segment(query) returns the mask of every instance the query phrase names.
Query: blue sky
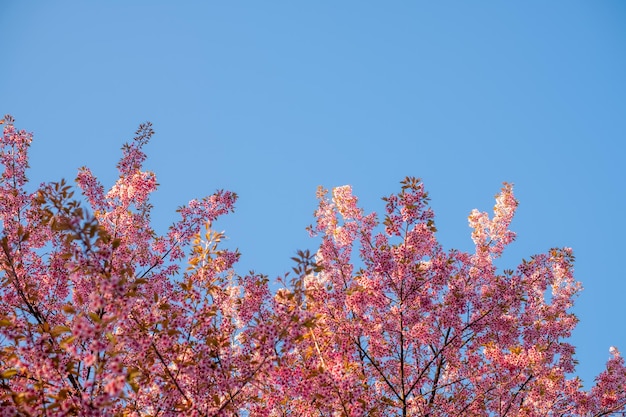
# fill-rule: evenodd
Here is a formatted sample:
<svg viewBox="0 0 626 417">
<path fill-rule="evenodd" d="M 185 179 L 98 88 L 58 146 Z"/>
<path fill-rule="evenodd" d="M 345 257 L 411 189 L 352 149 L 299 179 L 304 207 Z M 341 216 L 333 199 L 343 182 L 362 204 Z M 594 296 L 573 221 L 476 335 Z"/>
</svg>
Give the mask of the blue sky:
<svg viewBox="0 0 626 417">
<path fill-rule="evenodd" d="M 30 178 L 34 183 L 75 177 L 78 166 L 87 165 L 109 186 L 114 182 L 121 144 L 130 139 L 139 123 L 152 120 L 157 134 L 148 146 L 147 168 L 156 172 L 161 187 L 153 198 L 156 229 L 163 232 L 175 218 L 176 207 L 222 187 L 240 194 L 237 212 L 219 223 L 230 238 L 228 244 L 243 251 L 240 273 L 252 269 L 276 277 L 288 270 L 294 250 L 315 247 L 304 228 L 313 221 L 316 187 L 351 184 L 366 210 L 382 211 L 381 197 L 398 190 L 399 181 L 408 175 L 422 178 L 431 195 L 441 242 L 448 248 L 472 249 L 467 217 L 472 208 L 490 211 L 502 181 L 513 182 L 520 206 L 512 227 L 519 235 L 503 260 L 512 268 L 523 258 L 559 245 L 575 248 L 577 277 L 585 287 L 574 309 L 581 321 L 571 341 L 578 347 L 579 374 L 588 386 L 607 361 L 611 344 L 626 352 L 624 247 L 626 202 L 623 142 L 626 124 L 626 2 L 613 1 L 427 2 L 319 1 L 315 2 L 119 1 L 98 2 L 6 0 L 1 10 L 0 113 L 14 115 L 18 127 L 34 132 Z"/>
</svg>

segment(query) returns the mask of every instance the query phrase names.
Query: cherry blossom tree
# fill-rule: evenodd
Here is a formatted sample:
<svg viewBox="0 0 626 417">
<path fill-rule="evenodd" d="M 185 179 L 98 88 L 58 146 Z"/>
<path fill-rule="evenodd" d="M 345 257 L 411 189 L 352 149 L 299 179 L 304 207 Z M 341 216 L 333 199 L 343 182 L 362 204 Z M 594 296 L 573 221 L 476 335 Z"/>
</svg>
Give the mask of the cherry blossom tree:
<svg viewBox="0 0 626 417">
<path fill-rule="evenodd" d="M 164 236 L 157 236 L 151 226 L 149 196 L 157 187 L 155 174 L 141 169 L 146 157 L 142 149 L 153 134 L 150 124 L 141 125 L 134 140 L 123 147 L 118 180 L 107 193 L 88 168 L 81 168 L 76 181 L 85 197 L 74 199 L 72 188 L 63 182 L 43 184 L 33 192 L 26 192 L 27 151 L 33 136 L 15 129 L 12 118 L 6 115 L 0 157 L 4 170 L 1 178 L 0 199 L 2 286 L 0 290 L 0 415 L 159 415 L 230 415 L 259 401 L 254 381 L 270 368 L 280 347 L 280 336 L 276 329 L 280 319 L 266 277 L 259 275 L 235 276 L 232 267 L 239 253 L 219 248 L 223 235 L 210 229 L 213 221 L 233 209 L 237 195 L 223 190 L 201 200 L 194 200 L 179 209 L 180 218 Z M 186 258 L 187 269 L 181 269 L 181 261 Z"/>
<path fill-rule="evenodd" d="M 583 392 L 581 380 L 571 375 L 575 368 L 574 347 L 566 342 L 578 320 L 571 311 L 574 297 L 582 287 L 573 279 L 573 250 L 556 248 L 523 261 L 515 270 L 497 271 L 494 262 L 516 235 L 508 229 L 517 205 L 511 185 L 506 183 L 496 198 L 493 218 L 475 210 L 468 216 L 476 252 L 444 251 L 436 241 L 434 217 L 421 181 L 406 177 L 399 193 L 385 198 L 386 211 L 381 230 L 375 213 L 364 214 L 349 186 L 334 188 L 330 199 L 326 190 L 320 189 L 316 224 L 310 231 L 321 235 L 322 243 L 313 263 L 317 272 L 309 272 L 301 281 L 299 309 L 315 316 L 315 322 L 289 357 L 289 366 L 275 378 L 282 415 L 419 416 L 599 416 L 623 411 L 626 404 L 626 367 L 616 348 L 611 347 L 612 358 L 591 392 Z"/>
<path fill-rule="evenodd" d="M 626 410 L 626 364 L 616 348 L 594 387 L 587 393 L 574 375 L 574 347 L 566 342 L 577 321 L 570 308 L 581 286 L 573 279 L 573 252 L 565 247 L 532 257 L 513 270 L 498 271 L 493 263 L 515 236 L 508 228 L 517 206 L 511 185 L 505 184 L 497 198 L 493 218 L 474 210 L 469 217 L 476 252 L 445 251 L 436 241 L 434 217 L 421 181 L 405 178 L 400 192 L 386 198 L 386 214 L 381 225 L 375 213 L 365 214 L 348 186 L 317 192 L 320 202 L 312 232 L 322 238 L 317 253 L 299 252 L 290 282 L 286 275 L 277 291 L 267 277 L 253 272 L 238 276 L 234 268 L 240 254 L 222 247 L 223 235 L 212 228 L 219 217 L 233 211 L 237 196 L 225 190 L 179 208 L 180 219 L 163 235 L 157 235 L 151 224 L 149 196 L 157 187 L 155 174 L 144 169 L 144 148 L 154 133 L 149 123 L 140 126 L 133 141 L 123 146 L 117 182 L 107 191 L 88 168 L 81 168 L 75 181 L 83 196 L 74 197 L 74 188 L 63 181 L 43 184 L 29 192 L 26 174 L 31 134 L 15 128 L 13 118 L 5 115 L 0 147 L 0 280 L 0 416 L 174 416 L 227 416 L 231 415 L 318 416 L 601 416 Z"/>
</svg>

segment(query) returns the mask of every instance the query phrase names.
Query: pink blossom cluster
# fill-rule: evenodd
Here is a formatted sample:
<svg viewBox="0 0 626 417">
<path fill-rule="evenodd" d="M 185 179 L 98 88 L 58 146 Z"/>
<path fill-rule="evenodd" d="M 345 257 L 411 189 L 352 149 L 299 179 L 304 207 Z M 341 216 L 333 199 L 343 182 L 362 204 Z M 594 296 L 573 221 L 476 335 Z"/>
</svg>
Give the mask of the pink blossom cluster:
<svg viewBox="0 0 626 417">
<path fill-rule="evenodd" d="M 575 373 L 575 348 L 567 341 L 578 321 L 571 308 L 581 286 L 573 277 L 574 256 L 571 248 L 555 248 L 524 261 L 513 270 L 498 271 L 493 262 L 516 236 L 508 229 L 518 204 L 511 185 L 505 183 L 496 200 L 493 217 L 475 210 L 468 216 L 476 251 L 444 250 L 437 240 L 434 214 L 422 181 L 409 177 L 402 181 L 400 192 L 386 197 L 383 218 L 362 209 L 350 186 L 318 191 L 319 205 L 310 232 L 321 240 L 315 253 L 299 251 L 293 271 L 279 280 L 281 287 L 273 291 L 269 277 L 253 272 L 242 276 L 234 272 L 240 253 L 221 247 L 224 234 L 213 230 L 214 221 L 233 210 L 237 195 L 223 190 L 179 208 L 180 219 L 161 237 L 152 229 L 150 195 L 157 189 L 156 174 L 142 169 L 146 156 L 143 150 L 153 133 L 150 123 L 140 126 L 133 141 L 124 146 L 117 181 L 108 191 L 85 166 L 75 180 L 85 199 L 75 199 L 73 188 L 64 182 L 43 184 L 33 192 L 25 191 L 31 133 L 15 129 L 13 119 L 5 115 L 0 147 L 0 161 L 4 170 L 0 177 L 0 416 L 232 416 L 603 416 L 626 412 L 626 365 L 617 348 L 610 347 L 611 357 L 591 390 L 585 391 Z"/>
</svg>

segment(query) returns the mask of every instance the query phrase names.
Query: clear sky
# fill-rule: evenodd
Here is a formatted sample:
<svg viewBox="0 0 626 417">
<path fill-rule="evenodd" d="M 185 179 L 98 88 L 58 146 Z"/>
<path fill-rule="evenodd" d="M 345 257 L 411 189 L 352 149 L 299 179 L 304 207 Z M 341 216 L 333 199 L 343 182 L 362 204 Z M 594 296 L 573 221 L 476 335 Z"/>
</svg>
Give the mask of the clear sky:
<svg viewBox="0 0 626 417">
<path fill-rule="evenodd" d="M 520 206 L 512 227 L 519 235 L 503 261 L 511 269 L 523 258 L 556 246 L 572 246 L 577 257 L 576 275 L 585 287 L 574 308 L 581 321 L 571 341 L 578 347 L 579 374 L 588 386 L 609 357 L 608 347 L 615 344 L 626 353 L 625 191 L 626 71 L 626 1 L 609 1 L 353 1 L 20 1 L 2 0 L 0 8 L 0 113 L 14 115 L 18 127 L 34 132 L 30 179 L 35 183 L 75 177 L 78 166 L 87 165 L 108 185 L 113 185 L 121 145 L 132 138 L 138 123 L 151 120 L 157 133 L 148 148 L 147 168 L 156 172 L 161 187 L 153 199 L 156 230 L 163 232 L 176 217 L 175 208 L 222 187 L 240 194 L 237 212 L 216 225 L 230 236 L 229 245 L 243 251 L 240 273 L 253 269 L 275 277 L 290 269 L 295 249 L 316 248 L 304 228 L 313 221 L 316 187 L 351 184 L 367 211 L 382 211 L 381 197 L 397 191 L 404 176 L 422 177 L 431 195 L 441 242 L 448 248 L 473 249 L 466 217 L 473 207 L 488 212 L 503 181 L 513 182 Z"/>
</svg>

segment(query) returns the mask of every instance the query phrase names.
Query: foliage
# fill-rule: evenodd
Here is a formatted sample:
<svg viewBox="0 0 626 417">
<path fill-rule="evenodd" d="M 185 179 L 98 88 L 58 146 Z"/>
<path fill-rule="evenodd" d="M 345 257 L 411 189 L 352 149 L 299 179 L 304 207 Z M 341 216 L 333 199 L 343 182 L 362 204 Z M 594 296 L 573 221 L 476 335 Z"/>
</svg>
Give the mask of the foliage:
<svg viewBox="0 0 626 417">
<path fill-rule="evenodd" d="M 496 198 L 493 218 L 474 210 L 469 217 L 476 252 L 445 251 L 437 242 L 434 216 L 422 183 L 413 177 L 403 180 L 401 191 L 386 198 L 386 215 L 380 224 L 375 213 L 365 214 L 348 186 L 318 191 L 319 203 L 311 233 L 321 236 L 320 249 L 313 255 L 306 251 L 298 252 L 292 279 L 272 294 L 267 276 L 251 273 L 241 277 L 233 269 L 240 254 L 221 248 L 222 234 L 211 229 L 214 220 L 233 210 L 237 195 L 224 190 L 179 208 L 180 218 L 164 236 L 157 235 L 151 225 L 149 196 L 157 187 L 155 174 L 143 170 L 144 148 L 153 134 L 150 124 L 141 125 L 133 141 L 124 146 L 117 181 L 107 192 L 88 168 L 80 168 L 76 181 L 84 197 L 74 198 L 73 189 L 63 181 L 41 185 L 33 192 L 26 192 L 30 133 L 15 130 L 13 118 L 5 115 L 0 157 L 4 170 L 0 179 L 0 280 L 0 415 L 90 416 L 111 415 L 144 416 L 292 415 L 403 416 L 598 416 L 625 411 L 626 368 L 617 348 L 590 392 L 583 391 L 580 380 L 574 377 L 574 347 L 565 342 L 578 321 L 570 309 L 580 288 L 572 273 L 574 259 L 570 248 L 556 248 L 522 262 L 516 269 L 498 272 L 493 263 L 515 236 L 508 228 L 517 206 L 511 185 L 506 184 Z"/>
</svg>

